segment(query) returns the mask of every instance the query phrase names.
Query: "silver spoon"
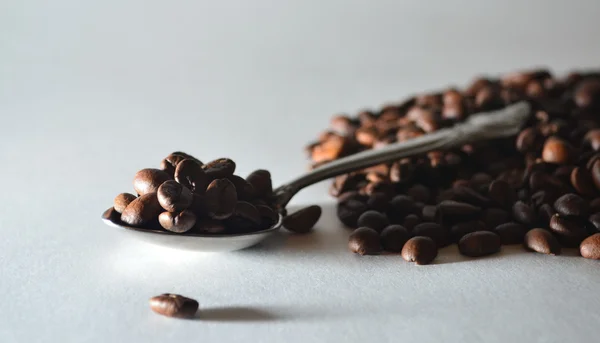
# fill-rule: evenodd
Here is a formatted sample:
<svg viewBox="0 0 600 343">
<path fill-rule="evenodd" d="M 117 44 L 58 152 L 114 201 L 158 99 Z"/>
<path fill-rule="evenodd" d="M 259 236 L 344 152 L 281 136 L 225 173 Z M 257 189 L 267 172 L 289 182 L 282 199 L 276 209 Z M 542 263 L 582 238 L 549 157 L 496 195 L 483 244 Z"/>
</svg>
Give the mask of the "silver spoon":
<svg viewBox="0 0 600 343">
<path fill-rule="evenodd" d="M 392 144 L 376 150 L 369 150 L 327 163 L 298 178 L 273 190 L 278 208 L 284 208 L 296 193 L 306 187 L 326 179 L 379 164 L 395 161 L 402 158 L 425 153 L 435 150 L 444 150 L 470 143 L 516 135 L 530 115 L 530 105 L 524 101 L 506 107 L 500 110 L 472 115 L 463 123 L 406 141 Z M 281 214 L 277 223 L 268 229 L 250 233 L 228 235 L 192 234 L 178 234 L 165 231 L 139 228 L 128 225 L 120 221 L 120 216 L 112 207 L 103 213 L 102 218 L 108 225 L 125 229 L 120 231 L 152 243 L 177 249 L 183 249 L 207 252 L 230 251 L 243 249 L 256 244 L 275 232 L 281 227 L 282 221 Z"/>
</svg>

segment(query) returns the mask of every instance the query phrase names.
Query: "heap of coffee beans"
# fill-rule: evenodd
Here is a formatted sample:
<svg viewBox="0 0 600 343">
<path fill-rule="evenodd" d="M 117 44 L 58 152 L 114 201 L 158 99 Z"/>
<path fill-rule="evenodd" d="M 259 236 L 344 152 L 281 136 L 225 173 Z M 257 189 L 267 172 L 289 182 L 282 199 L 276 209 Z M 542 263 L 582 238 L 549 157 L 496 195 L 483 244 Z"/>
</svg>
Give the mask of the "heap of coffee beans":
<svg viewBox="0 0 600 343">
<path fill-rule="evenodd" d="M 154 230 L 164 230 L 179 234 L 233 234 L 248 233 L 267 229 L 278 223 L 279 211 L 285 213 L 285 209 L 278 209 L 274 200 L 271 176 L 267 170 L 256 170 L 245 178 L 235 175 L 236 165 L 231 159 L 221 158 L 205 164 L 191 155 L 181 152 L 174 152 L 162 160 L 159 169 L 148 168 L 137 171 L 132 184 L 137 195 L 126 193 L 119 194 L 114 200 L 113 209 L 116 213 L 110 217 L 127 225 Z M 321 208 L 317 206 L 310 206 L 284 218 L 283 223 L 288 230 L 298 233 L 308 233 L 321 217 Z"/>
<path fill-rule="evenodd" d="M 579 247 L 582 257 L 600 259 L 600 72 L 574 72 L 563 78 L 555 77 L 547 70 L 534 70 L 505 75 L 499 78 L 478 78 L 464 90 L 452 88 L 437 92 L 416 95 L 400 103 L 386 106 L 377 111 L 362 111 L 355 116 L 337 115 L 332 118 L 330 128 L 321 134 L 318 140 L 307 147 L 313 167 L 359 152 L 414 138 L 463 121 L 472 114 L 500 109 L 516 102 L 528 101 L 533 109 L 527 124 L 517 136 L 473 144 L 446 151 L 432 151 L 426 154 L 379 165 L 337 177 L 331 186 L 330 193 L 338 199 L 337 214 L 342 223 L 351 228 L 359 228 L 350 236 L 349 249 L 360 254 L 376 254 L 383 250 L 402 253 L 404 259 L 422 264 L 430 263 L 437 254 L 437 249 L 456 242 L 461 253 L 467 256 L 481 256 L 498 252 L 503 244 L 524 244 L 528 250 L 548 254 L 560 255 L 561 247 Z"/>
</svg>

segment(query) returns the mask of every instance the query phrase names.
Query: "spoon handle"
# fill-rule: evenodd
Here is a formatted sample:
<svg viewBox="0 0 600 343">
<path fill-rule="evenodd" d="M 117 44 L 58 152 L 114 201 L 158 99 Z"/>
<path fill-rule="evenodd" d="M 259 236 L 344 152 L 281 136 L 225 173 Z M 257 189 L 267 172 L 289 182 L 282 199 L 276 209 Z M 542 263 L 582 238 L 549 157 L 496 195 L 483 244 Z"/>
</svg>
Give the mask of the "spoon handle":
<svg viewBox="0 0 600 343">
<path fill-rule="evenodd" d="M 409 140 L 388 145 L 376 150 L 368 150 L 329 162 L 290 182 L 281 186 L 274 191 L 277 203 L 282 209 L 297 192 L 306 187 L 326 179 L 369 167 L 398 160 L 402 158 L 425 153 L 435 150 L 444 150 L 466 144 L 490 139 L 506 137 L 516 135 L 530 114 L 530 105 L 526 102 L 521 102 L 506 107 L 498 111 L 476 114 L 471 116 L 463 123 Z"/>
</svg>

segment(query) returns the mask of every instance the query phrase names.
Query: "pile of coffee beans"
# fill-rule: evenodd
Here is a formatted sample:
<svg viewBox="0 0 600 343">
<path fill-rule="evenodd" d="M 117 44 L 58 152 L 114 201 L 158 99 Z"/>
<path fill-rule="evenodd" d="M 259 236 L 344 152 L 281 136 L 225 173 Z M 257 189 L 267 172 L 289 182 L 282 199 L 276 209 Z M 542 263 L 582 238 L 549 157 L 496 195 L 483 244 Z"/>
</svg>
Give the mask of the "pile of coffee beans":
<svg viewBox="0 0 600 343">
<path fill-rule="evenodd" d="M 337 214 L 342 223 L 351 228 L 359 228 L 350 236 L 349 249 L 360 254 L 376 254 L 383 250 L 401 253 L 406 260 L 424 264 L 431 262 L 437 254 L 437 249 L 456 242 L 462 254 L 474 257 L 497 253 L 502 245 L 523 244 L 528 250 L 548 254 L 560 254 L 562 248 L 579 248 L 583 257 L 600 260 L 600 72 L 574 72 L 564 77 L 556 77 L 546 70 L 534 70 L 508 74 L 497 78 L 477 78 L 465 89 L 452 88 L 437 92 L 416 95 L 400 103 L 388 105 L 376 111 L 362 111 L 355 116 L 337 115 L 332 118 L 330 128 L 321 134 L 316 142 L 309 144 L 307 148 L 313 167 L 356 153 L 417 137 L 463 121 L 472 114 L 500 109 L 516 102 L 528 101 L 533 109 L 526 125 L 519 134 L 511 138 L 496 139 L 446 151 L 432 151 L 426 154 L 379 165 L 337 177 L 331 186 L 330 193 L 338 199 Z"/>
<path fill-rule="evenodd" d="M 133 180 L 134 191 L 138 194 L 121 193 L 114 199 L 112 219 L 131 226 L 153 230 L 162 230 L 179 234 L 231 234 L 250 233 L 270 228 L 279 221 L 279 210 L 285 214 L 285 209 L 278 209 L 273 194 L 271 175 L 267 170 L 256 170 L 245 178 L 235 175 L 236 165 L 231 159 L 221 158 L 205 164 L 191 155 L 181 152 L 174 152 L 162 160 L 159 169 L 149 168 L 138 171 Z M 298 233 L 308 233 L 321 217 L 321 208 L 317 206 L 310 206 L 284 218 L 283 223 L 288 230 Z"/>
</svg>

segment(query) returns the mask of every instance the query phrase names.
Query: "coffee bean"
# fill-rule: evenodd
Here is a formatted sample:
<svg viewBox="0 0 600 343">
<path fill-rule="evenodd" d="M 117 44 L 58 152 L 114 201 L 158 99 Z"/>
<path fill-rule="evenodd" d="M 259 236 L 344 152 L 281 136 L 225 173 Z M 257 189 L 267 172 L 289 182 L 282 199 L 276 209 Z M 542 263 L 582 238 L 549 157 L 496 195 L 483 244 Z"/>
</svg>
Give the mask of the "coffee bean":
<svg viewBox="0 0 600 343">
<path fill-rule="evenodd" d="M 553 175 L 562 182 L 566 184 L 570 184 L 570 177 L 574 168 L 574 166 L 570 165 L 562 165 L 555 169 Z"/>
<path fill-rule="evenodd" d="M 448 224 L 454 224 L 458 222 L 467 220 L 474 219 L 480 214 L 481 208 L 466 203 L 450 200 L 444 200 L 437 205 L 437 211 L 438 221 Z"/>
<path fill-rule="evenodd" d="M 561 251 L 561 247 L 558 241 L 549 231 L 539 228 L 535 228 L 527 232 L 524 238 L 524 245 L 526 249 L 536 252 L 545 254 L 556 255 L 560 255 Z"/>
<path fill-rule="evenodd" d="M 153 220 L 157 219 L 158 216 L 163 210 L 158 201 L 156 193 L 147 193 L 132 201 L 121 214 L 121 220 L 126 223 L 133 226 L 140 226 L 148 223 Z"/>
<path fill-rule="evenodd" d="M 418 216 L 414 214 L 410 214 L 405 217 L 402 226 L 404 226 L 408 231 L 412 231 L 416 225 L 420 224 L 421 220 Z M 435 209 L 435 205 L 433 208 Z"/>
<path fill-rule="evenodd" d="M 383 192 L 373 192 L 369 197 L 367 201 L 367 206 L 368 204 L 369 209 L 384 213 L 388 210 L 390 198 L 389 194 L 387 194 Z"/>
<path fill-rule="evenodd" d="M 381 246 L 379 234 L 378 232 L 370 228 L 365 227 L 361 227 L 353 231 L 349 237 L 349 241 L 348 246 L 351 251 L 358 254 L 363 255 L 373 255 L 381 253 Z"/>
<path fill-rule="evenodd" d="M 287 216 L 283 220 L 283 226 L 287 229 L 293 232 L 301 234 L 307 233 L 312 229 L 319 219 L 322 213 L 321 207 L 316 205 L 312 205 L 304 208 L 293 213 Z"/>
<path fill-rule="evenodd" d="M 277 212 L 273 209 L 272 208 L 265 205 L 258 205 L 254 204 L 259 213 L 261 218 L 262 218 L 261 221 L 265 223 L 266 228 L 270 227 L 278 222 L 279 218 L 279 216 Z"/>
<path fill-rule="evenodd" d="M 439 224 L 435 223 L 422 223 L 415 226 L 412 231 L 412 234 L 416 236 L 423 236 L 428 237 L 434 240 L 438 247 L 442 247 L 448 244 L 448 230 Z"/>
<path fill-rule="evenodd" d="M 225 221 L 225 225 L 228 231 L 234 233 L 242 233 L 255 231 L 261 227 L 262 222 L 262 218 L 257 208 L 249 202 L 242 201 L 238 201 L 235 206 L 235 210 Z"/>
<path fill-rule="evenodd" d="M 593 129 L 589 131 L 585 135 L 584 139 L 584 143 L 588 146 L 593 150 L 596 151 L 600 150 L 600 129 Z"/>
<path fill-rule="evenodd" d="M 247 176 L 246 181 L 252 185 L 254 190 L 257 197 L 264 197 L 271 194 L 273 191 L 272 185 L 271 176 L 270 172 L 266 170 L 256 170 Z"/>
<path fill-rule="evenodd" d="M 234 213 L 237 201 L 237 193 L 234 185 L 227 179 L 216 179 L 209 184 L 206 190 L 206 196 L 205 196 L 208 215 L 214 219 L 226 219 Z"/>
<path fill-rule="evenodd" d="M 503 208 L 508 209 L 516 202 L 517 196 L 515 192 L 508 183 L 502 180 L 496 180 L 491 183 L 489 187 L 488 194 L 489 198 L 497 205 Z"/>
<path fill-rule="evenodd" d="M 150 298 L 149 303 L 152 310 L 157 313 L 168 317 L 187 318 L 193 318 L 198 309 L 199 304 L 196 300 L 176 294 L 165 293 L 161 295 Z"/>
<path fill-rule="evenodd" d="M 157 195 L 159 203 L 166 211 L 173 212 L 178 212 L 187 209 L 192 203 L 194 198 L 192 192 L 187 188 L 183 186 L 174 180 L 170 180 L 163 183 L 158 189 Z"/>
<path fill-rule="evenodd" d="M 579 244 L 582 240 L 588 236 L 588 230 L 585 223 L 579 218 L 562 216 L 559 214 L 555 214 L 550 221 L 549 227 L 552 232 L 557 235 L 563 245 L 571 246 Z"/>
<path fill-rule="evenodd" d="M 489 185 L 493 180 L 493 179 L 489 174 L 483 173 L 477 173 L 472 176 L 472 177 L 470 181 L 470 186 L 474 189 L 480 189 L 481 187 L 485 187 L 485 188 L 489 187 Z"/>
<path fill-rule="evenodd" d="M 591 173 L 587 169 L 580 167 L 575 167 L 572 171 L 570 177 L 570 182 L 577 192 L 583 196 L 590 197 L 595 196 L 597 193 Z"/>
<path fill-rule="evenodd" d="M 542 153 L 542 158 L 545 162 L 559 164 L 567 164 L 574 160 L 574 149 L 569 143 L 558 137 L 552 136 L 547 139 L 544 145 Z"/>
<path fill-rule="evenodd" d="M 502 244 L 504 245 L 521 244 L 527 231 L 526 227 L 521 224 L 513 222 L 510 222 L 499 225 L 495 227 L 494 231 L 500 238 Z"/>
<path fill-rule="evenodd" d="M 580 253 L 582 257 L 590 259 L 594 259 L 599 260 L 600 258 L 600 232 L 590 236 L 581 242 L 580 247 Z"/>
<path fill-rule="evenodd" d="M 122 213 L 125 209 L 132 201 L 136 199 L 136 196 L 132 194 L 126 193 L 121 193 L 115 197 L 113 206 L 115 210 L 119 213 Z"/>
<path fill-rule="evenodd" d="M 425 265 L 430 263 L 437 257 L 438 251 L 436 244 L 430 237 L 417 236 L 409 239 L 405 244 L 401 251 L 401 255 L 404 260 L 408 262 L 414 262 L 418 265 Z"/>
<path fill-rule="evenodd" d="M 407 190 L 407 195 L 417 202 L 421 202 L 426 203 L 430 200 L 431 194 L 430 189 L 425 186 L 420 184 L 416 184 Z"/>
<path fill-rule="evenodd" d="M 375 230 L 375 231 L 380 232 L 390 224 L 386 216 L 376 211 L 370 210 L 363 213 L 359 218 L 357 222 L 357 226 L 362 227 L 368 227 Z"/>
<path fill-rule="evenodd" d="M 419 210 L 415 203 L 413 199 L 407 196 L 403 195 L 397 195 L 390 201 L 387 213 L 390 222 L 395 223 L 401 223 L 406 216 L 410 214 L 415 214 L 419 213 Z"/>
<path fill-rule="evenodd" d="M 357 226 L 358 217 L 368 210 L 368 206 L 366 203 L 366 198 L 357 193 L 353 192 L 350 192 L 345 194 L 338 199 L 338 203 L 336 209 L 337 215 L 340 220 L 345 226 L 353 228 Z"/>
<path fill-rule="evenodd" d="M 592 214 L 588 219 L 588 220 L 596 229 L 596 230 L 600 231 L 600 213 L 594 213 L 596 214 Z"/>
<path fill-rule="evenodd" d="M 592 178 L 593 181 L 597 189 L 600 190 L 600 158 L 593 163 L 593 164 L 590 170 Z"/>
<path fill-rule="evenodd" d="M 554 206 L 555 210 L 561 215 L 566 216 L 584 216 L 584 217 L 588 215 L 588 205 L 586 201 L 578 195 L 571 193 L 564 195 L 560 197 L 555 201 Z"/>
<path fill-rule="evenodd" d="M 191 229 L 195 225 L 196 221 L 196 216 L 193 212 L 186 210 L 178 213 L 168 212 L 164 212 L 160 214 L 158 218 L 161 226 L 165 229 L 172 232 L 179 233 L 183 233 Z"/>
<path fill-rule="evenodd" d="M 320 144 L 314 147 L 311 157 L 313 162 L 317 163 L 330 161 L 346 155 L 351 149 L 349 142 L 347 138 L 335 135 L 324 141 Z"/>
<path fill-rule="evenodd" d="M 134 178 L 133 183 L 134 188 L 138 195 L 143 195 L 157 192 L 159 186 L 164 182 L 172 178 L 168 174 L 160 169 L 155 169 L 147 168 L 148 169 L 143 169 L 137 172 Z"/>
<path fill-rule="evenodd" d="M 538 218 L 539 224 L 548 229 L 551 218 L 556 212 L 552 206 L 548 204 L 544 204 L 539 207 L 538 212 Z"/>
<path fill-rule="evenodd" d="M 197 217 L 204 217 L 208 215 L 208 207 L 205 195 L 201 195 L 193 193 L 193 199 L 192 204 L 188 207 L 188 211 L 189 210 L 196 214 Z"/>
<path fill-rule="evenodd" d="M 490 228 L 494 228 L 500 225 L 511 221 L 511 215 L 506 211 L 502 209 L 496 208 L 488 208 L 483 211 L 481 215 L 481 220 L 485 223 L 486 227 Z"/>
<path fill-rule="evenodd" d="M 195 224 L 189 232 L 193 233 L 202 234 L 220 234 L 224 233 L 226 229 L 224 224 L 220 221 L 212 219 L 206 218 L 201 219 L 197 219 Z"/>
<path fill-rule="evenodd" d="M 486 225 L 482 221 L 476 220 L 471 221 L 467 221 L 455 224 L 451 227 L 450 232 L 451 237 L 453 242 L 458 242 L 461 238 L 467 234 L 478 231 L 486 231 Z"/>
<path fill-rule="evenodd" d="M 381 244 L 384 250 L 391 252 L 400 252 L 406 242 L 410 237 L 410 235 L 407 230 L 407 229 L 400 225 L 390 225 L 383 229 L 380 236 L 381 240 Z"/>
<path fill-rule="evenodd" d="M 574 96 L 574 100 L 578 107 L 587 108 L 595 108 L 599 107 L 600 103 L 600 80 L 592 78 L 582 80 L 575 90 Z"/>
<path fill-rule="evenodd" d="M 204 172 L 201 165 L 195 161 L 190 159 L 187 159 L 180 162 L 177 166 L 175 170 L 175 180 L 183 186 L 187 188 L 191 191 L 198 194 L 203 194 L 206 189 L 209 180 L 207 176 Z"/>
<path fill-rule="evenodd" d="M 208 178 L 212 180 L 220 178 L 226 178 L 229 176 L 234 174 L 236 167 L 235 162 L 228 158 L 219 158 L 204 165 L 203 169 Z"/>
<path fill-rule="evenodd" d="M 529 226 L 534 225 L 536 221 L 536 215 L 534 209 L 529 206 L 522 201 L 518 201 L 513 204 L 512 210 L 512 215 L 516 222 Z"/>
<path fill-rule="evenodd" d="M 500 251 L 501 245 L 501 238 L 495 233 L 487 231 L 477 231 L 466 235 L 461 238 L 458 244 L 458 247 L 461 254 L 472 257 L 477 257 L 494 254 Z"/>
<path fill-rule="evenodd" d="M 472 188 L 468 187 L 453 187 L 454 195 L 453 199 L 459 201 L 467 203 L 476 206 L 485 206 L 489 205 L 491 201 L 486 197 L 482 195 L 478 192 Z M 488 187 L 484 185 L 482 185 L 477 187 Z"/>
</svg>

